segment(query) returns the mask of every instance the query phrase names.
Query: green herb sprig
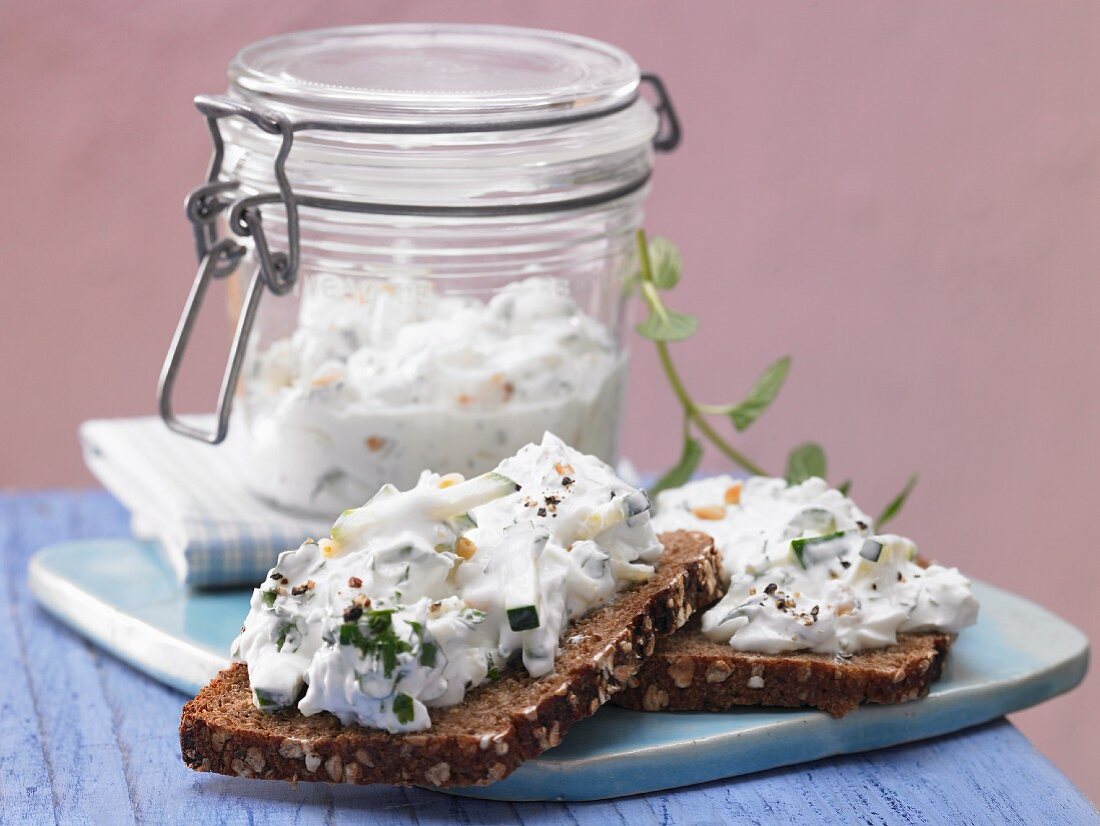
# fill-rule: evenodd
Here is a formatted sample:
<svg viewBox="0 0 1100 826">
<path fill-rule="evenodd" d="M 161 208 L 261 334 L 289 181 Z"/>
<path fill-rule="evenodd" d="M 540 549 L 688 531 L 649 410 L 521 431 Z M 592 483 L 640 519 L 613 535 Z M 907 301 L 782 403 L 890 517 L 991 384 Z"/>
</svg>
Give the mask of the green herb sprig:
<svg viewBox="0 0 1100 826">
<path fill-rule="evenodd" d="M 396 667 L 398 654 L 412 651 L 412 645 L 396 636 L 392 621 L 393 609 L 379 609 L 366 612 L 366 622 L 346 622 L 339 626 L 339 645 L 354 645 L 363 656 L 375 658 L 382 663 L 384 676 L 389 678 Z"/>
<path fill-rule="evenodd" d="M 689 393 L 672 359 L 669 344 L 690 338 L 699 328 L 698 318 L 668 308 L 660 295 L 679 284 L 682 272 L 681 258 L 675 246 L 663 237 L 648 238 L 643 230 L 637 232 L 639 270 L 629 286 L 636 285 L 648 309 L 648 316 L 635 327 L 640 336 L 654 342 L 663 371 L 682 409 L 683 443 L 679 459 L 649 490 L 651 495 L 689 482 L 704 453 L 703 439 L 737 465 L 755 475 L 772 475 L 728 441 L 712 422 L 710 418 L 726 418 L 737 433 L 745 431 L 764 413 L 776 398 L 788 375 L 792 361 L 790 356 L 783 356 L 767 367 L 740 402 L 726 404 L 700 404 Z M 827 479 L 827 462 L 823 448 L 817 443 L 810 442 L 796 446 L 788 455 L 785 476 L 789 484 L 797 484 L 815 476 Z M 902 490 L 883 510 L 875 521 L 878 528 L 898 515 L 919 478 L 913 474 Z M 847 496 L 852 482 L 846 479 L 838 488 Z"/>
</svg>

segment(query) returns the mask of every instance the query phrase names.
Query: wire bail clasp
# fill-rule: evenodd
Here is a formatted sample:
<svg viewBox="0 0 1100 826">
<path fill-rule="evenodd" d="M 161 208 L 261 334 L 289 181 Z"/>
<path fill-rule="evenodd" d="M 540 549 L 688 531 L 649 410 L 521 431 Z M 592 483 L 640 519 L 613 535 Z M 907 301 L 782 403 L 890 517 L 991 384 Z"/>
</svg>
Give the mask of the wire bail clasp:
<svg viewBox="0 0 1100 826">
<path fill-rule="evenodd" d="M 645 83 L 651 86 L 656 96 L 654 108 L 663 125 L 652 139 L 653 148 L 659 152 L 670 152 L 677 148 L 682 138 L 681 125 L 670 96 L 663 82 L 656 73 L 646 72 L 641 75 L 641 83 Z"/>
<path fill-rule="evenodd" d="M 281 115 L 251 108 L 223 97 L 201 95 L 195 99 L 196 107 L 205 116 L 214 148 L 205 183 L 191 192 L 185 203 L 186 216 L 192 223 L 199 268 L 171 343 L 158 382 L 158 413 L 171 430 L 213 445 L 222 442 L 227 435 L 233 399 L 258 306 L 265 286 L 278 296 L 289 292 L 295 283 L 298 263 L 298 210 L 284 166 L 293 142 L 293 128 L 287 119 Z M 173 413 L 173 398 L 176 379 L 210 282 L 229 276 L 237 270 L 248 249 L 229 238 L 217 239 L 216 219 L 228 208 L 228 225 L 235 235 L 251 238 L 258 265 L 248 285 L 223 376 L 217 405 L 215 430 L 211 431 L 188 424 Z M 227 200 L 221 196 L 240 187 L 236 180 L 220 180 L 224 158 L 224 141 L 217 121 L 226 116 L 244 117 L 265 132 L 282 136 L 274 167 L 280 200 L 286 210 L 288 252 L 272 252 L 267 241 L 256 199 L 250 198 Z"/>
</svg>

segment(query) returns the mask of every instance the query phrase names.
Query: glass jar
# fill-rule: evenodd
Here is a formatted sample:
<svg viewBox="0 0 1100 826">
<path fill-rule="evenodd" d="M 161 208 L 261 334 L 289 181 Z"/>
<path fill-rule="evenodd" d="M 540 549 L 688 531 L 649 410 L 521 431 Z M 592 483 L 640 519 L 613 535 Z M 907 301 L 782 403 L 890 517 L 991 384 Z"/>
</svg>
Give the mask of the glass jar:
<svg viewBox="0 0 1100 826">
<path fill-rule="evenodd" d="M 659 134 L 659 112 L 639 95 L 640 73 L 629 55 L 604 43 L 552 32 L 489 26 L 395 25 L 302 32 L 258 42 L 241 50 L 231 65 L 228 95 L 196 99 L 210 124 L 216 151 L 207 183 L 188 200 L 207 282 L 232 272 L 244 297 L 234 357 L 226 373 L 219 431 L 201 433 L 170 415 L 173 368 L 186 343 L 185 323 L 197 311 L 204 288 L 194 290 L 162 379 L 162 413 L 173 428 L 215 442 L 224 436 L 239 370 L 239 409 L 232 426 L 243 430 L 252 491 L 279 507 L 328 517 L 364 501 L 386 482 L 410 487 L 424 468 L 476 475 L 550 430 L 583 451 L 614 461 L 624 392 L 626 291 L 656 144 L 664 148 L 676 143 L 676 122 L 658 81 L 653 80 L 673 134 Z M 265 287 L 280 296 L 259 302 Z"/>
</svg>

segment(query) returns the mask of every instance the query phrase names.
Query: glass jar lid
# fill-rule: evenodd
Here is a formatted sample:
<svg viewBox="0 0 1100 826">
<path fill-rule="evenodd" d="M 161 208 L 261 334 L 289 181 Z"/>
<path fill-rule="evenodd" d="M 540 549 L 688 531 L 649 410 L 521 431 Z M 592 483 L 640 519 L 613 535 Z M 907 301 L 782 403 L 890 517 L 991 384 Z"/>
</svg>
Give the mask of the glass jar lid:
<svg viewBox="0 0 1100 826">
<path fill-rule="evenodd" d="M 597 117 L 627 107 L 637 95 L 640 71 L 631 57 L 620 49 L 592 39 L 562 33 L 514 27 L 449 24 L 410 24 L 335 28 L 294 33 L 261 40 L 242 49 L 229 68 L 230 83 L 236 94 L 295 118 L 318 116 L 342 121 L 424 125 L 512 123 L 514 128 L 533 127 L 568 116 Z"/>
</svg>

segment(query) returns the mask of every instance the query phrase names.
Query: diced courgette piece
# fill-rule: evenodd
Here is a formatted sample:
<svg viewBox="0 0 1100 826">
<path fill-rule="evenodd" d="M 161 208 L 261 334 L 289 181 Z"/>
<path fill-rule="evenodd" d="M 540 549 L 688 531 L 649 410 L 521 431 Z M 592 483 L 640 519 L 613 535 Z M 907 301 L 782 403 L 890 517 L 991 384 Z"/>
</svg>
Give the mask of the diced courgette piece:
<svg viewBox="0 0 1100 826">
<path fill-rule="evenodd" d="M 429 516 L 445 520 L 454 518 L 467 513 L 472 509 L 515 492 L 520 488 L 514 480 L 495 472 L 490 472 L 441 490 L 441 498 L 437 505 L 429 510 Z"/>
<path fill-rule="evenodd" d="M 500 570 L 501 579 L 500 586 L 505 595 L 505 608 L 510 628 L 517 633 L 539 627 L 538 584 L 537 559 L 550 538 L 547 531 L 539 531 L 528 525 L 514 527 L 506 532 L 505 539 L 507 546 L 501 556 L 502 564 Z"/>
<path fill-rule="evenodd" d="M 872 562 L 879 562 L 884 547 L 883 543 L 877 541 L 872 539 L 868 539 L 864 541 L 859 553 L 862 558 Z"/>
<path fill-rule="evenodd" d="M 652 505 L 651 501 L 645 490 L 638 490 L 625 497 L 623 503 L 627 525 L 632 527 L 638 525 L 642 520 L 642 516 L 650 512 Z"/>
<path fill-rule="evenodd" d="M 844 531 L 837 531 L 822 536 L 798 538 L 791 541 L 791 548 L 799 564 L 803 569 L 807 568 L 805 557 L 805 551 L 807 547 L 828 543 L 845 535 Z"/>
<path fill-rule="evenodd" d="M 533 604 L 507 608 L 507 616 L 511 630 L 518 632 L 530 630 L 539 627 L 540 624 L 537 607 Z"/>
</svg>

